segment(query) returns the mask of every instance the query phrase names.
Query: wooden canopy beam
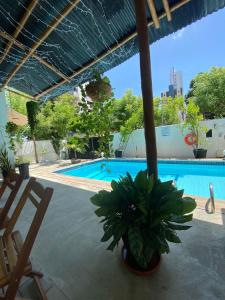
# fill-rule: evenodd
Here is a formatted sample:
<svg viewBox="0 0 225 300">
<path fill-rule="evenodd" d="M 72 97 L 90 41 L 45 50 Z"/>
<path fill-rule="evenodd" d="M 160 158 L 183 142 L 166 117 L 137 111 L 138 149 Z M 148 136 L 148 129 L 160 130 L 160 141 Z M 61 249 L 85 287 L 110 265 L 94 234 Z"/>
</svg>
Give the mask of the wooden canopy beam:
<svg viewBox="0 0 225 300">
<path fill-rule="evenodd" d="M 163 5 L 167 16 L 167 20 L 170 21 L 172 20 L 172 16 L 170 10 L 168 0 L 163 0 Z"/>
<path fill-rule="evenodd" d="M 39 56 L 34 53 L 33 52 L 32 57 L 33 57 L 48 68 L 50 69 L 56 74 L 60 77 L 64 79 L 64 80 L 68 82 L 71 80 L 57 68 Z M 22 50 L 26 53 L 28 53 L 28 48 L 14 38 L 9 35 L 8 33 L 1 31 L 0 32 L 0 37 L 7 40 L 7 41 L 11 42 L 16 46 Z"/>
<path fill-rule="evenodd" d="M 29 17 L 35 8 L 39 0 L 32 0 L 29 4 L 26 10 L 26 11 L 20 20 L 18 26 L 12 36 L 15 40 L 17 38 L 21 31 L 24 27 Z M 4 53 L 0 59 L 0 64 L 2 63 L 9 52 L 11 48 L 13 45 L 13 41 L 8 41 L 8 42 L 4 50 Z"/>
<path fill-rule="evenodd" d="M 137 31 L 134 31 L 134 32 L 125 37 L 113 45 L 110 50 L 108 50 L 103 53 L 96 59 L 89 62 L 84 65 L 79 69 L 74 71 L 74 73 L 69 77 L 71 81 L 74 77 L 75 77 L 94 65 L 112 53 L 137 36 Z M 57 88 L 63 84 L 67 83 L 66 82 L 65 80 L 62 80 L 57 83 L 50 86 L 38 94 L 34 96 L 37 99 L 43 96 Z M 171 13 L 192 0 L 181 0 L 181 1 L 171 7 L 170 9 Z M 159 19 L 162 19 L 166 17 L 166 13 L 165 12 L 160 15 L 159 14 Z M 153 26 L 153 21 L 149 21 L 148 26 L 149 28 L 152 24 Z"/>
<path fill-rule="evenodd" d="M 6 86 L 10 81 L 16 74 L 20 69 L 26 62 L 35 52 L 37 49 L 47 38 L 61 22 L 77 5 L 80 1 L 81 0 L 70 0 L 70 1 L 67 5 L 60 13 L 58 17 L 59 18 L 54 19 L 45 31 L 39 36 L 38 40 L 31 48 L 31 49 L 27 55 L 16 65 L 11 73 L 8 78 L 4 81 L 3 86 Z"/>
<path fill-rule="evenodd" d="M 37 101 L 33 96 L 26 94 L 18 90 L 12 89 L 14 88 L 7 87 L 3 88 L 8 91 L 18 95 L 24 97 L 28 99 L 32 99 L 33 101 Z"/>
<path fill-rule="evenodd" d="M 147 0 L 149 8 L 152 18 L 154 25 L 157 29 L 160 27 L 160 22 L 158 17 L 157 14 L 154 2 L 154 0 Z"/>
<path fill-rule="evenodd" d="M 138 34 L 139 50 L 140 58 L 140 64 L 141 82 L 143 101 L 144 122 L 144 126 L 146 149 L 146 153 L 148 174 L 154 176 L 154 180 L 156 180 L 158 175 L 157 164 L 157 158 L 156 139 L 154 121 L 153 96 L 150 55 L 148 28 L 146 11 L 145 0 L 134 0 L 135 5 L 136 23 L 137 30 Z"/>
</svg>

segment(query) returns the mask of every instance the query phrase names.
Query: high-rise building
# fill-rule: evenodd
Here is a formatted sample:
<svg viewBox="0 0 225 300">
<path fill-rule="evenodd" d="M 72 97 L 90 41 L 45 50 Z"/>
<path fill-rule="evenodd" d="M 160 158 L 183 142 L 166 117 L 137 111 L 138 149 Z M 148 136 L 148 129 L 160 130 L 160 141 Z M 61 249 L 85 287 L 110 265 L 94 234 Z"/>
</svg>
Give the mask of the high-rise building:
<svg viewBox="0 0 225 300">
<path fill-rule="evenodd" d="M 170 70 L 170 84 L 167 91 L 161 93 L 161 97 L 171 97 L 173 98 L 177 96 L 182 96 L 183 94 L 183 83 L 182 74 L 180 71 L 176 71 L 174 67 Z"/>
<path fill-rule="evenodd" d="M 173 85 L 174 89 L 176 92 L 176 96 L 182 96 L 183 94 L 183 84 L 182 73 L 180 71 L 176 71 L 174 67 L 173 67 L 170 72 L 170 85 Z"/>
</svg>

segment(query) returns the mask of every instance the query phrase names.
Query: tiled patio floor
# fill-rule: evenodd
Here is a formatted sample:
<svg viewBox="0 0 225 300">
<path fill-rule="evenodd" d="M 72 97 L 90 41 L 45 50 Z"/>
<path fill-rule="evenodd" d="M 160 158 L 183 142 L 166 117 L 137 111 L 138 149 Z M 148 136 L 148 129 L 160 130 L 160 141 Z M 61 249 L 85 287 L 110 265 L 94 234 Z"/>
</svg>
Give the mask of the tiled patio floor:
<svg viewBox="0 0 225 300">
<path fill-rule="evenodd" d="M 163 256 L 160 268 L 152 277 L 146 278 L 138 277 L 130 273 L 121 262 L 120 247 L 113 253 L 105 250 L 107 245 L 99 242 L 102 235 L 102 227 L 94 213 L 94 208 L 88 199 L 95 193 L 90 191 L 74 187 L 74 182 L 65 183 L 50 177 L 46 180 L 39 178 L 43 185 L 54 187 L 54 194 L 32 253 L 32 261 L 36 269 L 43 271 L 45 276 L 43 281 L 49 300 L 77 300 L 147 300 L 151 299 L 162 300 L 225 300 L 225 221 L 225 209 L 221 207 L 217 209 L 217 214 L 209 215 L 201 208 L 196 209 L 192 229 L 180 234 L 183 241 L 182 245 L 171 245 L 171 253 Z M 30 224 L 32 207 L 28 205 L 24 211 L 21 220 L 17 226 L 24 235 L 26 225 Z M 24 281 L 19 293 L 33 299 L 39 299 L 30 281 Z M 41 170 L 37 168 L 31 170 L 32 175 L 41 177 Z"/>
</svg>

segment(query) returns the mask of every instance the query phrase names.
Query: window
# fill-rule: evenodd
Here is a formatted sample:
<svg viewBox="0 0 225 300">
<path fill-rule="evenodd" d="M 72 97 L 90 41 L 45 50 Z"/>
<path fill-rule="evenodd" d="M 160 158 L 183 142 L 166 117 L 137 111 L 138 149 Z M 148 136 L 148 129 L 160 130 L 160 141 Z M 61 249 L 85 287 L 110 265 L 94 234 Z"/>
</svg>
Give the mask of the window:
<svg viewBox="0 0 225 300">
<path fill-rule="evenodd" d="M 212 129 L 211 129 L 207 131 L 206 134 L 206 138 L 211 138 L 212 136 Z"/>
</svg>

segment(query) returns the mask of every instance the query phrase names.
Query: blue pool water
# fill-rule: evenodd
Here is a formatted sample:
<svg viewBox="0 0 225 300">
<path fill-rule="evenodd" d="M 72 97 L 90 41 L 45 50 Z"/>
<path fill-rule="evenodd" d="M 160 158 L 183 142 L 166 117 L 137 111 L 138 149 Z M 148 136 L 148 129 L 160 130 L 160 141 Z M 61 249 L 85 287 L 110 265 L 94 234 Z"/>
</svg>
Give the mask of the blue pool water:
<svg viewBox="0 0 225 300">
<path fill-rule="evenodd" d="M 187 161 L 158 161 L 159 178 L 163 181 L 172 180 L 176 180 L 177 187 L 184 190 L 186 194 L 194 195 L 198 196 L 209 197 L 209 184 L 212 183 L 214 187 L 215 198 L 225 200 L 225 162 L 203 162 L 195 161 L 197 162 Z M 57 171 L 59 173 L 66 175 L 99 180 L 108 181 L 117 180 L 128 172 L 134 177 L 135 177 L 138 171 L 146 169 L 146 160 L 130 160 L 116 159 L 114 160 L 104 160 L 98 161 Z"/>
</svg>

